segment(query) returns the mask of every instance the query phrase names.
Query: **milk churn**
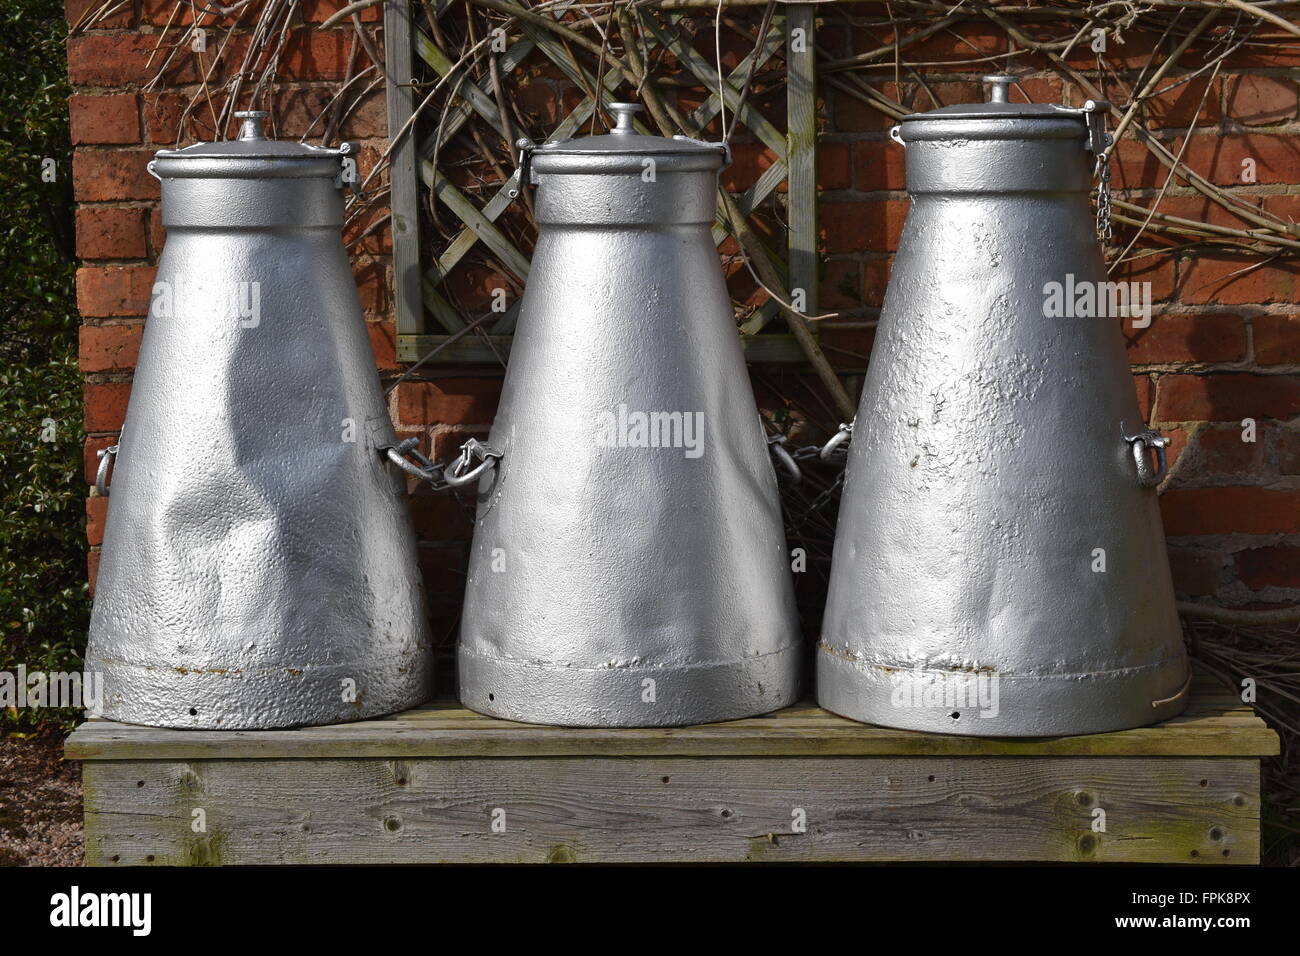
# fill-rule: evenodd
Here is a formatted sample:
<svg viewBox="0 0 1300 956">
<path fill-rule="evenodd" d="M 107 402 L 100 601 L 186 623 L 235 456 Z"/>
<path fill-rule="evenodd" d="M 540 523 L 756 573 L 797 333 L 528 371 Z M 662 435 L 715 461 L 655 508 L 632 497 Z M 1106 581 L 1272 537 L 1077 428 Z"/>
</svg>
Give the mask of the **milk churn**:
<svg viewBox="0 0 1300 956">
<path fill-rule="evenodd" d="M 268 728 L 347 721 L 395 711 L 426 700 L 431 688 L 431 651 L 402 472 L 387 456 L 398 443 L 388 417 L 340 230 L 344 208 L 340 189 L 355 178 L 353 147 L 321 148 L 264 138 L 262 112 L 245 112 L 239 139 L 159 152 L 148 168 L 162 183 L 162 217 L 167 233 L 111 483 L 111 498 L 89 638 L 86 667 L 103 675 L 103 716 L 134 723 L 181 728 Z"/>
<path fill-rule="evenodd" d="M 473 710 L 514 720 L 577 726 L 664 726 L 733 719 L 771 711 L 795 700 L 801 648 L 773 465 L 755 404 L 711 230 L 726 149 L 716 144 L 636 133 L 633 104 L 611 104 L 617 125 L 609 134 L 524 148 L 525 182 L 535 182 L 539 234 L 499 408 L 487 445 L 474 456 L 496 464 L 479 482 L 479 503 L 458 652 L 460 699 Z"/>
<path fill-rule="evenodd" d="M 1109 139 L 1101 123 L 1106 104 L 1091 102 L 1081 109 L 1007 102 L 1008 77 L 993 77 L 993 101 L 906 116 L 890 135 L 905 148 L 910 209 L 890 279 L 850 446 L 817 669 L 820 705 L 847 717 L 894 727 L 979 736 L 1044 736 L 1105 731 L 1157 722 L 1182 711 L 1189 680 L 1154 487 L 1164 475 L 1164 438 L 1144 426 L 1115 309 L 1096 305 L 1110 294 L 1088 197 L 1094 167 L 1104 176 Z"/>
</svg>

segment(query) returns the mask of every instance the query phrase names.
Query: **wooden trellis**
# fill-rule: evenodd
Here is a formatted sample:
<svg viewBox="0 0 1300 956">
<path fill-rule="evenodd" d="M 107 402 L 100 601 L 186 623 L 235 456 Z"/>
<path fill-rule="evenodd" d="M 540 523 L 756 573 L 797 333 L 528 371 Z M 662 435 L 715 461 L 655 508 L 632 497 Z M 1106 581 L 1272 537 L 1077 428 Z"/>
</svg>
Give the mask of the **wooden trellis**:
<svg viewBox="0 0 1300 956">
<path fill-rule="evenodd" d="M 435 133 L 424 133 L 419 126 L 392 151 L 390 172 L 398 359 L 411 363 L 441 345 L 438 361 L 488 364 L 507 354 L 519 303 L 489 321 L 487 334 L 470 334 L 448 342 L 466 327 L 466 317 L 450 304 L 442 289 L 445 280 L 479 242 L 522 287 L 530 260 L 496 224 L 517 197 L 518 170 L 481 204 L 456 186 L 437 166 L 439 151 L 466 123 L 477 122 L 507 136 L 489 75 L 476 81 L 431 39 L 411 12 L 410 0 L 386 0 L 385 19 L 389 128 L 404 129 L 416 107 L 415 68 L 420 61 L 445 82 L 453 99 Z M 783 183 L 787 183 L 785 257 L 764 249 L 786 289 L 799 290 L 798 303 L 806 315 L 817 311 L 816 200 L 816 111 L 812 4 L 781 5 L 760 44 L 731 70 L 722 91 L 729 116 L 739 110 L 739 120 L 776 158 L 753 185 L 734 198 L 741 215 L 748 216 Z M 521 18 L 505 52 L 497 53 L 500 73 L 506 76 L 534 53 L 543 55 L 585 94 L 546 137 L 548 142 L 582 134 L 597 106 L 590 91 L 598 91 L 603 103 L 634 96 L 621 72 L 609 69 L 598 78 L 587 71 L 549 30 Z M 685 74 L 711 93 L 688 118 L 702 128 L 720 113 L 717 68 L 671 29 L 690 14 L 641 6 L 629 13 L 639 19 L 643 55 L 670 51 Z M 763 330 L 783 307 L 771 299 L 740 324 L 748 359 L 761 362 L 804 362 L 807 357 L 792 335 Z M 779 130 L 740 94 L 755 58 L 757 70 L 783 53 L 786 74 L 788 130 Z M 460 224 L 456 236 L 439 248 L 421 248 L 420 211 L 425 189 Z M 729 232 L 722 212 L 712 228 L 715 243 L 722 244 Z M 452 4 L 447 0 L 424 7 L 432 17 L 440 17 Z M 562 19 L 569 4 L 551 5 L 547 15 Z M 526 9 L 508 0 L 495 5 L 503 12 Z M 639 123 L 640 132 L 656 132 Z"/>
</svg>

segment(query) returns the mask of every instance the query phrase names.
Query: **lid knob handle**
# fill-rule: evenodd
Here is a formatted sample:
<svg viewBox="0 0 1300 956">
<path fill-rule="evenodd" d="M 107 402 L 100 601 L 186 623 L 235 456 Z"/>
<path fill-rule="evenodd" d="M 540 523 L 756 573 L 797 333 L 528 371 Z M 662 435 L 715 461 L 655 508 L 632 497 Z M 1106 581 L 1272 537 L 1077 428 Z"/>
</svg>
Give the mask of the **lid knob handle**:
<svg viewBox="0 0 1300 956">
<path fill-rule="evenodd" d="M 1008 103 L 1008 92 L 1010 85 L 1016 82 L 1017 76 L 1010 74 L 991 74 L 983 77 L 983 81 L 991 85 L 989 102 L 996 103 Z"/>
<path fill-rule="evenodd" d="M 610 132 L 618 134 L 631 134 L 635 132 L 633 124 L 635 115 L 643 110 L 643 105 L 635 103 L 614 102 L 608 104 L 608 109 L 615 115 L 616 125 Z"/>
<path fill-rule="evenodd" d="M 237 138 L 241 140 L 262 140 L 266 139 L 264 128 L 266 120 L 269 115 L 268 111 L 249 110 L 234 112 L 235 117 L 243 121 Z"/>
</svg>

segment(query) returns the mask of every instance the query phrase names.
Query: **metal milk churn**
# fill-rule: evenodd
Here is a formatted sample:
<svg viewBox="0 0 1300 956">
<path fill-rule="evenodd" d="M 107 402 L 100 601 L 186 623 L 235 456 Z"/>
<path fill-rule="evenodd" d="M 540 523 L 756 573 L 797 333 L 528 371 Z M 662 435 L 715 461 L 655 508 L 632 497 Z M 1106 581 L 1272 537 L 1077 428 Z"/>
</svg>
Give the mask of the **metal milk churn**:
<svg viewBox="0 0 1300 956">
<path fill-rule="evenodd" d="M 819 704 L 831 711 L 865 722 L 918 730 L 980 736 L 1045 736 L 1106 731 L 1157 722 L 1182 711 L 1190 678 L 1175 605 L 1155 487 L 1164 474 L 1164 438 L 1144 427 L 1116 313 L 1095 307 L 1106 276 L 1088 197 L 1094 166 L 1105 172 L 1104 103 L 1080 109 L 1006 102 L 1009 77 L 992 77 L 993 101 L 906 116 L 890 135 L 905 147 L 911 205 L 890 279 L 850 447 L 817 668 Z"/>
<path fill-rule="evenodd" d="M 710 233 L 726 147 L 687 139 L 640 135 L 633 128 L 634 104 L 611 104 L 617 126 L 608 134 L 526 148 L 523 181 L 538 183 L 535 207 L 540 230 L 488 454 L 499 454 L 493 476 L 482 478 L 457 663 L 461 701 L 481 713 L 522 721 L 577 726 L 665 726 L 741 718 L 777 709 L 796 700 L 801 647 L 774 470 L 750 385 L 717 252 Z"/>
<path fill-rule="evenodd" d="M 87 668 L 103 675 L 102 716 L 133 723 L 184 728 L 268 728 L 349 721 L 403 709 L 428 699 L 431 689 L 431 651 L 402 472 L 386 455 L 398 443 L 388 417 L 340 229 L 344 210 L 340 189 L 355 171 L 351 145 L 330 149 L 265 139 L 265 112 L 247 112 L 239 139 L 159 152 L 149 169 L 162 183 L 162 215 L 167 234 L 112 479 L 110 506 L 89 637 Z"/>
</svg>

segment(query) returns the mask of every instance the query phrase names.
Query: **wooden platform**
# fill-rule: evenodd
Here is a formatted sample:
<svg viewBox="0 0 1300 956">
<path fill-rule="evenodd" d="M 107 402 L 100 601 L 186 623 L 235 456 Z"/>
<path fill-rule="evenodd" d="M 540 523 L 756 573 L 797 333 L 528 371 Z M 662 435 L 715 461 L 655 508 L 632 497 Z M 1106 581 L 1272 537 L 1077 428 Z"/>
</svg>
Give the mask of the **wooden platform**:
<svg viewBox="0 0 1300 956">
<path fill-rule="evenodd" d="M 1039 740 L 951 737 L 862 726 L 806 704 L 759 718 L 679 729 L 593 730 L 543 727 L 493 720 L 446 702 L 363 723 L 285 731 L 170 731 L 96 720 L 81 725 L 67 741 L 66 756 L 84 763 L 87 863 L 100 865 L 294 863 L 351 864 L 461 862 L 1021 861 L 1255 863 L 1259 854 L 1259 758 L 1279 753 L 1279 739 L 1252 711 L 1217 685 L 1198 677 L 1188 713 L 1163 725 L 1108 734 Z"/>
</svg>

